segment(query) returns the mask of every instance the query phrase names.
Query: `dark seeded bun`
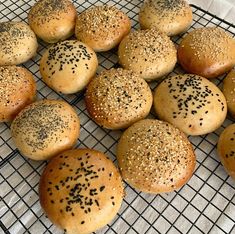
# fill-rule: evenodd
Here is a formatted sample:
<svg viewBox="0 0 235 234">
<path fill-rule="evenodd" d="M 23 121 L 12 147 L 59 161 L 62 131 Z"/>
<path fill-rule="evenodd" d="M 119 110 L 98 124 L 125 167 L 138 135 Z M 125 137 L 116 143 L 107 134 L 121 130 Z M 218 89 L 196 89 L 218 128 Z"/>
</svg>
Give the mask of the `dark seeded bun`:
<svg viewBox="0 0 235 234">
<path fill-rule="evenodd" d="M 51 46 L 43 55 L 40 62 L 40 72 L 45 83 L 50 87 L 56 91 L 66 94 L 70 94 L 75 93 L 84 89 L 91 79 L 95 74 L 98 66 L 98 60 L 96 55 L 94 51 L 89 47 L 83 43 L 75 40 L 66 40 L 68 41 L 59 42 Z"/>
<path fill-rule="evenodd" d="M 36 53 L 38 45 L 36 37 L 33 31 L 32 31 L 28 25 L 22 22 L 15 22 L 11 21 L 13 22 L 0 22 L 0 66 L 9 65 L 15 65 L 23 63 L 27 61 L 36 55 Z"/>
<path fill-rule="evenodd" d="M 223 165 L 228 174 L 235 180 L 235 124 L 231 124 L 233 125 L 228 126 L 221 134 L 218 141 L 217 150 L 220 157 L 221 162 Z"/>
<path fill-rule="evenodd" d="M 193 173 L 195 167 L 196 159 L 192 146 L 185 135 L 178 129 L 172 125 L 163 121 L 146 119 L 135 123 L 124 132 L 119 141 L 117 148 L 117 158 L 123 179 L 135 188 L 147 193 L 157 193 L 170 192 L 181 187 L 189 180 Z"/>
<path fill-rule="evenodd" d="M 134 31 L 124 38 L 120 44 L 118 50 L 119 62 L 123 68 L 127 69 L 132 70 L 137 73 L 143 78 L 148 81 L 160 78 L 173 70 L 175 66 L 177 60 L 176 51 L 175 47 L 173 43 L 167 35 L 154 28 L 152 29 Z"/>
<path fill-rule="evenodd" d="M 179 75 L 167 78 L 155 89 L 154 100 L 154 106 L 157 116 L 161 119 L 171 123 L 187 134 L 190 135 L 203 135 L 212 132 L 221 126 L 225 119 L 227 114 L 227 106 L 225 98 L 223 94 L 217 86 L 205 78 L 196 75 L 187 74 L 183 75 Z"/>
<path fill-rule="evenodd" d="M 74 34 L 75 23 L 77 14 L 76 9 L 70 0 L 39 0 L 31 9 L 29 12 L 28 17 L 29 24 L 32 29 L 37 35 L 41 39 L 49 43 L 54 43 L 58 41 L 64 40 L 68 38 Z"/>
<path fill-rule="evenodd" d="M 182 67 L 189 73 L 200 75 L 207 78 L 214 78 L 232 69 L 235 64 L 235 40 L 223 30 L 219 28 L 211 27 L 206 28 L 202 28 L 196 29 L 192 31 L 187 35 L 183 39 L 180 44 L 178 48 L 178 60 Z"/>
<path fill-rule="evenodd" d="M 33 76 L 29 71 L 22 67 L 10 66 L 4 66 L 0 68 L 0 122 L 5 122 L 12 121 L 17 114 L 27 105 L 31 103 L 35 99 L 36 93 L 36 85 Z"/>
<path fill-rule="evenodd" d="M 107 51 L 113 48 L 118 45 L 124 36 L 128 34 L 131 28 L 131 23 L 127 15 L 120 10 L 113 6 L 104 5 L 102 6 L 98 6 L 92 7 L 79 14 L 76 23 L 75 34 L 77 39 L 85 43 L 95 50 L 96 52 Z"/>
<path fill-rule="evenodd" d="M 139 77 L 139 75 L 131 71 L 119 68 L 104 71 L 99 75 L 92 80 L 89 84 L 86 91 L 85 99 L 87 110 L 93 120 L 105 128 L 112 129 L 118 129 L 125 128 L 129 126 L 135 122 L 146 117 L 149 113 L 152 105 L 153 99 L 151 91 L 146 81 Z"/>
<path fill-rule="evenodd" d="M 79 149 L 67 151 L 53 158 L 46 167 L 40 179 L 39 192 L 40 201 L 41 205 L 49 219 L 56 225 L 69 234 L 88 234 L 101 228 L 110 222 L 117 213 L 121 205 L 124 194 L 124 190 L 120 174 L 112 162 L 101 152 L 89 149 Z"/>
<path fill-rule="evenodd" d="M 63 101 L 55 100 L 48 100 L 44 100 L 38 101 L 31 104 L 22 110 L 17 116 L 12 123 L 11 128 L 12 137 L 15 144 L 21 153 L 25 156 L 31 159 L 38 160 L 45 160 L 50 158 L 64 151 L 72 148 L 75 144 L 79 135 L 80 126 L 80 122 L 78 117 L 74 109 L 70 105 Z"/>
<path fill-rule="evenodd" d="M 169 36 L 177 35 L 185 31 L 191 25 L 192 19 L 192 10 L 187 1 L 183 0 L 176 0 L 172 1 L 166 0 L 146 0 L 140 9 L 139 17 L 139 21 L 142 29 L 146 29 L 155 27 L 164 32 Z"/>
</svg>

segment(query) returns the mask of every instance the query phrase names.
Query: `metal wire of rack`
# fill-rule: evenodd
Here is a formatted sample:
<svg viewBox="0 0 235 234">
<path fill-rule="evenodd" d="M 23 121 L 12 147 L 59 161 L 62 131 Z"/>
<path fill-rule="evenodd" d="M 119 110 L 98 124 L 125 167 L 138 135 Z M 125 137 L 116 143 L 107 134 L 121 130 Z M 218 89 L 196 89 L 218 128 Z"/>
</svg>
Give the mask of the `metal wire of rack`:
<svg viewBox="0 0 235 234">
<path fill-rule="evenodd" d="M 149 233 L 147 234 L 162 233 L 174 234 L 181 233 L 235 233 L 235 183 L 225 172 L 216 154 L 216 145 L 220 132 L 234 120 L 228 118 L 218 130 L 210 134 L 198 137 L 189 137 L 195 149 L 197 157 L 197 164 L 195 172 L 190 181 L 179 190 L 168 194 L 152 195 L 139 192 L 126 184 L 126 196 L 119 212 L 114 221 L 96 233 L 120 234 Z M 38 200 L 38 181 L 46 162 L 38 162 L 26 159 L 18 151 L 13 144 L 10 134 L 9 124 L 0 124 L 0 233 L 13 234 L 34 233 L 62 233 L 44 215 Z M 103 129 L 96 125 L 89 117 L 84 104 L 82 93 L 71 95 L 62 95 L 55 92 L 46 86 L 40 78 L 38 66 L 41 55 L 48 45 L 39 40 L 39 48 L 36 57 L 22 65 L 33 73 L 37 83 L 38 98 L 63 99 L 69 103 L 76 109 L 81 121 L 81 133 L 76 147 L 88 147 L 103 151 L 116 163 L 115 154 L 117 141 L 121 135 L 121 131 L 111 131 Z M 138 28 L 138 10 L 143 1 L 135 0 L 113 0 L 91 1 L 79 0 L 81 1 L 73 1 L 79 13 L 92 6 L 106 3 L 114 5 L 123 10 L 132 19 L 132 28 Z M 0 21 L 18 20 L 27 22 L 27 13 L 35 1 L 20 0 L 20 1 L 6 0 L 0 2 Z M 189 31 L 197 27 L 216 26 L 223 28 L 234 36 L 235 32 L 235 26 L 193 5 L 192 6 L 194 18 L 193 23 Z M 98 73 L 102 70 L 117 66 L 117 56 L 114 50 L 106 53 L 98 53 L 99 63 Z M 177 45 L 183 36 L 175 36 L 173 40 Z M 182 73 L 181 67 L 177 66 L 172 74 Z M 222 77 L 213 81 L 219 86 L 223 78 Z M 151 83 L 151 88 L 155 87 L 157 83 Z"/>
</svg>

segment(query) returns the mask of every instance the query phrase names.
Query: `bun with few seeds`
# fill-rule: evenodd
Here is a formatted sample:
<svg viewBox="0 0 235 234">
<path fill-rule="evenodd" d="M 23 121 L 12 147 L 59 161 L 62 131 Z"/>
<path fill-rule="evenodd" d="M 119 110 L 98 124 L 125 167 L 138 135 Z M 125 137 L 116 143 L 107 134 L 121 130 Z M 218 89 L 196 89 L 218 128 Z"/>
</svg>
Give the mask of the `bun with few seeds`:
<svg viewBox="0 0 235 234">
<path fill-rule="evenodd" d="M 132 70 L 137 73 L 143 78 L 148 81 L 151 81 L 162 77 L 166 75 L 171 72 L 174 68 L 177 61 L 176 49 L 174 44 L 166 34 L 161 32 L 158 29 L 154 28 L 152 29 L 133 31 L 123 39 L 119 46 L 118 53 L 119 58 L 119 62 L 123 68 L 127 69 Z"/>
<path fill-rule="evenodd" d="M 70 94 L 75 93 L 84 89 L 91 79 L 95 74 L 98 66 L 98 60 L 96 55 L 94 51 L 89 47 L 83 43 L 75 40 L 68 40 L 56 43 L 49 48 L 43 55 L 40 62 L 40 72 L 45 83 L 50 87 L 56 91 L 66 94 Z"/>
<path fill-rule="evenodd" d="M 12 121 L 17 114 L 27 105 L 33 102 L 35 98 L 36 94 L 36 84 L 34 80 L 33 76 L 29 71 L 22 67 L 12 66 L 4 66 L 0 68 L 0 122 L 5 122 Z"/>
<path fill-rule="evenodd" d="M 221 126 L 225 119 L 227 114 L 227 106 L 225 98 L 223 94 L 218 87 L 207 79 L 196 75 L 188 74 L 183 75 L 178 75 L 167 78 L 159 84 L 155 90 L 154 97 L 154 106 L 157 116 L 161 119 L 171 123 L 187 134 L 190 135 L 203 135 L 214 131 Z"/>
<path fill-rule="evenodd" d="M 39 187 L 39 196 L 41 205 L 49 219 L 57 226 L 64 230 L 67 234 L 86 234 L 91 233 L 103 227 L 111 221 L 115 216 L 120 208 L 124 194 L 124 189 L 121 177 L 117 169 L 112 162 L 101 152 L 89 149 L 78 149 L 64 152 L 50 160 L 41 177 Z"/>
<path fill-rule="evenodd" d="M 169 36 L 177 35 L 185 31 L 190 25 L 192 21 L 193 16 L 192 15 L 192 10 L 187 1 L 183 0 L 176 0 L 172 1 L 166 0 L 146 0 L 140 9 L 139 17 L 139 21 L 142 29 L 146 29 L 155 27 L 164 32 Z"/>
<path fill-rule="evenodd" d="M 157 120 L 145 119 L 135 123 L 125 131 L 118 142 L 117 151 L 117 158 L 122 177 L 125 181 L 138 190 L 149 193 L 158 193 L 169 192 L 178 189 L 186 183 L 192 177 L 196 162 L 196 158 L 191 144 L 183 132 L 169 123 Z"/>
<path fill-rule="evenodd" d="M 36 36 L 34 33 L 26 23 L 20 22 L 8 21 L 10 22 L 0 22 L 0 66 L 9 65 L 15 65 L 23 63 L 27 61 L 36 55 L 36 53 L 38 45 L 37 41 Z"/>
<path fill-rule="evenodd" d="M 102 6 L 98 6 L 92 7 L 79 14 L 76 21 L 75 34 L 78 40 L 82 41 L 88 45 L 96 51 L 96 52 L 107 51 L 113 48 L 119 44 L 123 37 L 129 33 L 131 28 L 131 23 L 127 15 L 120 10 L 114 6 L 104 5 Z"/>
<path fill-rule="evenodd" d="M 40 38 L 46 42 L 53 43 L 64 40 L 68 38 L 74 34 L 75 23 L 77 15 L 76 9 L 70 0 L 39 0 L 31 9 L 29 12 L 28 17 L 29 24 L 32 29 L 37 35 Z"/>
<path fill-rule="evenodd" d="M 48 100 L 44 99 L 33 103 L 29 105 L 20 112 L 17 116 L 12 123 L 11 128 L 12 137 L 14 142 L 16 146 L 23 155 L 31 159 L 36 160 L 46 160 L 64 151 L 72 148 L 75 144 L 79 135 L 80 127 L 80 122 L 78 117 L 74 109 L 70 105 L 63 101 L 55 100 Z"/>
<path fill-rule="evenodd" d="M 235 124 L 232 124 L 225 128 L 224 130 L 221 134 L 217 145 L 217 149 L 221 162 L 223 165 L 228 174 L 235 180 Z"/>
<path fill-rule="evenodd" d="M 230 35 L 220 28 L 211 27 L 199 28 L 192 31 L 183 38 L 178 48 L 178 61 L 181 65 L 187 72 L 199 75 L 208 78 L 214 78 L 232 69 L 235 65 L 235 40 Z"/>
<path fill-rule="evenodd" d="M 112 129 L 120 129 L 125 128 L 129 126 L 135 122 L 146 117 L 149 113 L 152 105 L 153 99 L 151 91 L 146 81 L 142 79 L 139 75 L 131 71 L 119 68 L 117 69 L 112 69 L 104 71 L 99 75 L 92 80 L 89 84 L 86 91 L 85 99 L 87 110 L 93 120 L 98 124 L 105 128 Z"/>
</svg>

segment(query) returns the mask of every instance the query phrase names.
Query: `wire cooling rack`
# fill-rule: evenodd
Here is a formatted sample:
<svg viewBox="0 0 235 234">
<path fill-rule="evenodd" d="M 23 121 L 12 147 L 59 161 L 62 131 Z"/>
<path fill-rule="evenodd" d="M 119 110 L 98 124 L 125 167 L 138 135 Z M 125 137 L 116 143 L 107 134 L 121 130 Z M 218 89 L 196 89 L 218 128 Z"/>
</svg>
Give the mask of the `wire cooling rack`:
<svg viewBox="0 0 235 234">
<path fill-rule="evenodd" d="M 133 234 L 137 233 L 141 234 L 168 233 L 174 234 L 181 233 L 190 233 L 194 234 L 201 233 L 235 233 L 235 182 L 225 173 L 216 153 L 216 145 L 220 132 L 228 125 L 234 122 L 228 118 L 219 129 L 213 133 L 198 137 L 189 137 L 194 146 L 197 157 L 196 171 L 190 181 L 178 191 L 166 194 L 152 195 L 138 192 L 126 184 L 126 195 L 119 213 L 112 222 L 97 233 Z M 46 233 L 62 233 L 44 215 L 38 200 L 38 181 L 46 163 L 29 160 L 23 157 L 15 147 L 12 141 L 8 124 L 0 124 L 0 233 L 22 234 L 27 233 L 37 234 Z M 82 94 L 62 96 L 48 88 L 42 81 L 40 77 L 38 64 L 41 56 L 48 45 L 39 40 L 39 49 L 36 57 L 23 65 L 33 73 L 37 82 L 38 98 L 64 99 L 75 108 L 81 120 L 81 133 L 76 147 L 88 147 L 103 151 L 116 163 L 115 154 L 117 141 L 121 135 L 121 131 L 108 131 L 97 126 L 88 116 L 84 103 Z M 0 5 L 0 21 L 15 20 L 22 20 L 27 22 L 27 13 L 35 1 L 19 0 L 1 0 Z M 131 19 L 133 28 L 138 28 L 138 12 L 142 1 L 135 0 L 129 1 L 124 0 L 108 1 L 81 1 L 73 1 L 79 13 L 93 5 L 106 3 L 114 5 L 126 12 Z M 190 30 L 198 27 L 209 26 L 219 26 L 235 36 L 235 26 L 228 23 L 193 5 L 194 20 Z M 99 54 L 99 66 L 98 73 L 102 70 L 117 66 L 117 54 L 113 51 Z M 181 36 L 173 37 L 174 42 L 179 43 Z M 172 74 L 182 72 L 178 66 Z M 213 81 L 220 85 L 222 78 Z M 152 83 L 150 87 L 155 88 L 156 83 Z"/>
</svg>

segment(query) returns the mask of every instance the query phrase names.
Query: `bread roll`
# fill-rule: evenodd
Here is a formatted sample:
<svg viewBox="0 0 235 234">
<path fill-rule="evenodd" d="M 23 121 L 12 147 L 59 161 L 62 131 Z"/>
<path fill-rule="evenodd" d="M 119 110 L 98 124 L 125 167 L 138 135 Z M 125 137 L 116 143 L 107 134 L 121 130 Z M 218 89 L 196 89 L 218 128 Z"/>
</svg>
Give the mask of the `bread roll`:
<svg viewBox="0 0 235 234">
<path fill-rule="evenodd" d="M 153 29 L 141 30 L 136 31 L 132 32 L 127 36 L 123 39 L 119 46 L 118 53 L 119 58 L 119 62 L 123 68 L 127 69 L 132 70 L 137 73 L 143 78 L 148 81 L 151 81 L 162 77 L 172 71 L 174 68 L 177 60 L 175 47 L 173 43 L 167 35 L 154 28 Z"/>
<path fill-rule="evenodd" d="M 32 6 L 29 12 L 28 17 L 29 24 L 32 29 L 37 35 L 40 38 L 46 42 L 53 43 L 64 40 L 68 38 L 74 34 L 75 23 L 77 15 L 76 8 L 70 0 L 40 0 Z"/>
<path fill-rule="evenodd" d="M 34 33 L 30 28 L 28 25 L 23 22 L 16 22 L 12 21 L 12 22 L 8 21 L 10 22 L 0 22 L 0 66 L 9 65 L 15 65 L 23 63 L 27 61 L 36 55 L 36 53 L 38 45 L 36 37 Z"/>
<path fill-rule="evenodd" d="M 134 72 L 119 68 L 104 71 L 99 75 L 92 80 L 89 84 L 86 91 L 85 99 L 87 110 L 93 120 L 100 125 L 105 128 L 112 129 L 120 129 L 125 128 L 129 126 L 133 123 L 141 119 L 146 117 L 149 113 L 151 108 L 153 99 L 151 91 L 147 83 Z"/>
<path fill-rule="evenodd" d="M 127 129 L 120 138 L 117 148 L 117 155 L 118 163 L 123 179 L 133 187 L 141 191 L 149 193 L 157 193 L 170 192 L 181 187 L 189 180 L 193 173 L 195 167 L 196 161 L 192 146 L 185 135 L 178 129 L 169 123 L 157 120 L 146 119 L 137 122 Z"/>
<path fill-rule="evenodd" d="M 214 131 L 221 126 L 225 119 L 227 114 L 227 106 L 225 98 L 223 94 L 217 86 L 205 78 L 196 75 L 188 74 L 183 75 L 178 75 L 166 78 L 155 90 L 154 99 L 154 106 L 157 116 L 161 119 L 171 123 L 187 134 L 190 135 L 203 135 Z"/>
<path fill-rule="evenodd" d="M 208 78 L 214 78 L 232 69 L 235 64 L 235 40 L 223 30 L 217 27 L 206 27 L 204 28 L 199 28 L 192 31 L 184 37 L 180 44 L 178 48 L 178 60 L 181 65 L 187 72 L 199 75 Z"/>
<path fill-rule="evenodd" d="M 140 9 L 139 16 L 139 21 L 142 29 L 146 29 L 155 27 L 164 32 L 169 36 L 173 36 L 181 33 L 185 31 L 191 25 L 193 16 L 192 15 L 192 10 L 187 1 L 183 0 L 176 0 L 172 1 L 166 0 L 146 0 L 143 4 Z"/>
<path fill-rule="evenodd" d="M 78 117 L 76 113 L 72 107 L 64 101 L 54 100 L 48 100 L 44 99 L 33 103 L 22 110 L 17 116 L 12 123 L 11 128 L 12 138 L 15 144 L 21 153 L 25 156 L 31 159 L 36 160 L 45 160 L 50 158 L 64 151 L 72 148 L 75 144 L 79 135 L 80 126 L 80 122 Z"/>
<path fill-rule="evenodd" d="M 129 19 L 127 15 L 120 10 L 114 6 L 104 5 L 102 6 L 95 6 L 90 8 L 79 14 L 76 23 L 75 34 L 77 39 L 85 43 L 95 50 L 96 52 L 107 51 L 113 48 L 118 45 L 124 36 L 128 34 L 131 28 L 131 24 Z"/>
<path fill-rule="evenodd" d="M 69 234 L 86 234 L 91 233 L 104 226 L 112 220 L 120 208 L 124 194 L 124 190 L 119 172 L 111 161 L 101 152 L 89 149 L 79 149 L 67 151 L 53 158 L 46 167 L 41 177 L 39 187 L 39 196 L 41 205 L 49 219 L 56 225 Z"/>
</svg>

